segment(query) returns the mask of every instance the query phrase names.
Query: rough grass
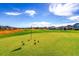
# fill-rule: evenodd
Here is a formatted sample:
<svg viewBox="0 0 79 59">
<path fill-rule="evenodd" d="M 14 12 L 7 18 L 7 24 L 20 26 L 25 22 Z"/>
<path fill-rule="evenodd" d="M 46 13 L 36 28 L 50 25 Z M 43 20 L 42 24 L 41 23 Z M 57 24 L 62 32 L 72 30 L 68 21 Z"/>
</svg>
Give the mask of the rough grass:
<svg viewBox="0 0 79 59">
<path fill-rule="evenodd" d="M 8 37 L 19 36 L 28 34 L 33 33 L 38 33 L 51 32 L 56 32 L 61 33 L 59 32 L 70 33 L 79 33 L 79 31 L 78 30 L 74 31 L 76 30 L 25 30 L 27 29 L 17 32 L 6 34 L 0 34 L 0 38 L 4 38 Z"/>
<path fill-rule="evenodd" d="M 0 38 L 4 38 L 8 37 L 17 36 L 24 35 L 32 33 L 38 33 L 47 32 L 51 32 L 47 30 L 21 30 L 23 31 L 16 32 L 12 33 L 14 32 L 7 34 L 0 34 Z"/>
<path fill-rule="evenodd" d="M 71 30 L 67 31 L 55 30 L 54 31 L 50 30 L 51 31 L 45 30 L 33 30 L 32 33 L 33 31 L 32 35 L 33 33 L 32 38 L 31 40 L 31 33 L 30 35 L 31 31 L 26 31 L 26 30 L 23 32 L 18 32 L 18 34 L 14 33 L 17 35 L 11 34 L 11 35 L 9 38 L 8 35 L 4 36 L 6 38 L 0 38 L 0 55 L 3 56 L 79 56 L 79 31 L 73 31 L 75 30 L 69 31 Z M 14 51 L 12 50 L 16 49 L 20 47 L 22 47 L 22 49 L 12 52 L 10 51 Z M 22 40 L 25 44 L 23 47 L 21 42 Z M 33 40 L 36 40 L 36 45 L 34 45 L 34 43 L 35 41 Z M 37 43 L 38 39 L 39 41 L 39 43 Z M 31 41 L 28 41 L 29 40 Z"/>
</svg>

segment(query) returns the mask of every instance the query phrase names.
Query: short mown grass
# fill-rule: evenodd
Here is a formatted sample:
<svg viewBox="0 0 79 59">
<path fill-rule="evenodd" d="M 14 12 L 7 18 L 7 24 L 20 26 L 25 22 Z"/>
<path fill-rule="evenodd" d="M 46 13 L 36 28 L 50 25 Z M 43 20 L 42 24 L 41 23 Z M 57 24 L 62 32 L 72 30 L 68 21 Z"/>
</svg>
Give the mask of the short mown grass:
<svg viewBox="0 0 79 59">
<path fill-rule="evenodd" d="M 21 33 L 22 32 L 18 32 L 18 34 L 15 33 L 14 34 L 11 34 L 11 36 L 6 35 L 6 37 L 4 38 L 0 38 L 0 56 L 79 56 L 79 31 L 71 30 L 65 30 L 67 31 L 61 30 L 32 30 L 33 34 L 32 32 L 32 40 L 31 37 L 31 30 L 26 31 L 25 29 L 25 31 Z M 22 48 L 23 49 L 12 52 L 11 51 L 20 47 L 22 46 Z M 21 42 L 22 40 L 25 44 L 23 47 Z M 35 40 L 34 42 L 35 39 L 36 41 L 36 45 L 34 45 Z M 39 43 L 37 42 L 39 39 Z M 15 34 L 16 34 L 17 35 L 13 35 Z M 29 40 L 31 41 L 28 41 Z"/>
</svg>

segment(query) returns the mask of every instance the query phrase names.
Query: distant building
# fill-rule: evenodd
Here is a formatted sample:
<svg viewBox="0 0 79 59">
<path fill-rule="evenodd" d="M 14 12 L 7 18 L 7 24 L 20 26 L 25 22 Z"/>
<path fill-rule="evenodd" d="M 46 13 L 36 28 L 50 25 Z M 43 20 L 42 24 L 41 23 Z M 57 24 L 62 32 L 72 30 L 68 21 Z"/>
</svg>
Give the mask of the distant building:
<svg viewBox="0 0 79 59">
<path fill-rule="evenodd" d="M 4 26 L 0 26 L 0 30 L 15 30 L 19 28 L 14 27 Z"/>
<path fill-rule="evenodd" d="M 74 24 L 73 26 L 75 30 L 79 30 L 79 23 Z"/>
<path fill-rule="evenodd" d="M 73 28 L 73 26 L 71 25 L 67 25 L 65 28 L 68 30 L 72 30 Z"/>
<path fill-rule="evenodd" d="M 66 26 L 61 26 L 56 28 L 56 29 L 63 30 L 72 30 L 73 28 L 73 26 L 72 25 L 68 25 Z"/>
<path fill-rule="evenodd" d="M 57 28 L 54 26 L 52 26 L 47 28 L 50 30 L 53 30 Z"/>
<path fill-rule="evenodd" d="M 56 27 L 56 29 L 60 30 L 64 30 L 65 26 L 59 26 L 61 27 Z"/>
</svg>

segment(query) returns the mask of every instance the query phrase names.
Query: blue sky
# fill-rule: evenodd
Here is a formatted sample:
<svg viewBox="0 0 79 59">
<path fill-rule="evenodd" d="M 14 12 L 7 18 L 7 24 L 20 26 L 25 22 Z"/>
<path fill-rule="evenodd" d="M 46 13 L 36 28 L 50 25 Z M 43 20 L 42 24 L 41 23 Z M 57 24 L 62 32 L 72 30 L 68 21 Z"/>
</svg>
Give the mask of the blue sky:
<svg viewBox="0 0 79 59">
<path fill-rule="evenodd" d="M 0 25 L 10 26 L 19 27 L 30 27 L 31 25 L 34 26 L 42 27 L 47 26 L 45 27 L 52 26 L 60 26 L 72 24 L 79 22 L 79 4 L 77 3 L 70 3 L 72 4 L 68 3 L 51 3 L 53 4 L 49 3 L 12 3 L 14 4 L 10 3 L 6 3 L 4 4 L 0 4 Z"/>
</svg>

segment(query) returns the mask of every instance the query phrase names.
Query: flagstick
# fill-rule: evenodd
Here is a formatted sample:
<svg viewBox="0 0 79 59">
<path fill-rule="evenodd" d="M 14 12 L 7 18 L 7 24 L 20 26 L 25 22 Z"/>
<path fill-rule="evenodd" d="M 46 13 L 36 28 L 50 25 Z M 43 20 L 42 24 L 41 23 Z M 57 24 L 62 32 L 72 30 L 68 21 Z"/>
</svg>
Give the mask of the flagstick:
<svg viewBox="0 0 79 59">
<path fill-rule="evenodd" d="M 31 41 L 32 39 L 32 24 L 31 26 Z"/>
</svg>

